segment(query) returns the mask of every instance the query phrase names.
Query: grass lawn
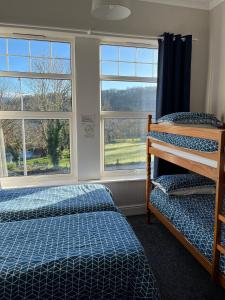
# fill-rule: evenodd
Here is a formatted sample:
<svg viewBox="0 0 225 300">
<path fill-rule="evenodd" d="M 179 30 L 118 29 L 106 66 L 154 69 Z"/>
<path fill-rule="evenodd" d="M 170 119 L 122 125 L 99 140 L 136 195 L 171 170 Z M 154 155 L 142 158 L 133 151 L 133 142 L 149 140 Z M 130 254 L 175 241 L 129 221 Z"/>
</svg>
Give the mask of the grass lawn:
<svg viewBox="0 0 225 300">
<path fill-rule="evenodd" d="M 38 158 L 31 159 L 27 160 L 27 166 L 33 168 L 38 167 L 38 165 L 45 167 L 43 166 L 45 166 L 49 168 L 52 168 L 53 166 L 49 157 L 47 155 L 46 157 Z M 62 168 L 66 168 L 70 167 L 70 159 L 68 158 L 61 158 L 59 162 L 59 166 Z"/>
<path fill-rule="evenodd" d="M 129 165 L 137 163 L 144 163 L 146 160 L 146 144 L 140 139 L 129 139 L 125 140 L 118 140 L 114 143 L 108 144 L 105 145 L 105 164 L 106 166 L 111 165 Z"/>
<path fill-rule="evenodd" d="M 44 171 L 45 172 L 49 170 L 50 171 L 54 171 L 55 169 L 53 165 L 49 156 L 45 156 L 47 157 L 41 157 L 37 158 L 27 159 L 27 168 L 28 172 L 32 172 L 34 174 L 39 174 L 39 173 Z M 63 170 L 68 171 L 70 168 L 70 159 L 68 154 L 69 152 L 68 151 L 64 153 L 62 157 L 59 161 L 59 170 Z M 13 173 L 15 174 L 19 173 L 17 174 L 23 173 L 23 164 L 19 166 L 15 163 L 9 163 L 8 166 L 8 170 Z"/>
</svg>

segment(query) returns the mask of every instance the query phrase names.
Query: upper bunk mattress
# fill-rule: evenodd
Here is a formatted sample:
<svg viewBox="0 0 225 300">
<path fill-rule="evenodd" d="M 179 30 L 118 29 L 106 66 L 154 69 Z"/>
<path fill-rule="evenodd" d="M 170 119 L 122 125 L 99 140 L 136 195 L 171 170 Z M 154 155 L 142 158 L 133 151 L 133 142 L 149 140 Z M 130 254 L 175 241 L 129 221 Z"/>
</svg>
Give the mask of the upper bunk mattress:
<svg viewBox="0 0 225 300">
<path fill-rule="evenodd" d="M 209 194 L 201 195 L 177 196 L 169 196 L 163 192 L 159 188 L 155 188 L 152 192 L 150 198 L 151 204 L 159 210 L 174 226 L 178 230 L 188 239 L 190 243 L 196 247 L 209 261 L 212 261 L 213 242 L 214 232 L 214 217 L 215 195 L 207 195 Z M 225 275 L 225 256 L 221 255 L 220 264 L 220 269 Z M 225 229 L 223 226 L 222 235 L 222 242 L 225 243 Z"/>
<path fill-rule="evenodd" d="M 0 222 L 21 220 L 28 219 L 62 215 L 98 211 L 118 211 L 112 199 L 110 192 L 105 186 L 98 184 L 85 184 L 83 185 L 69 185 L 53 187 L 43 187 L 19 189 L 0 190 Z"/>
<path fill-rule="evenodd" d="M 0 290 L 1 300 L 52 299 L 151 299 L 159 299 L 159 293 L 153 273 L 149 266 L 143 249 L 130 226 L 121 214 L 114 212 L 93 212 L 80 214 L 21 221 L 0 223 Z"/>
<path fill-rule="evenodd" d="M 150 136 L 156 140 L 158 140 L 175 146 L 193 150 L 204 152 L 214 152 L 218 150 L 218 142 L 214 140 L 198 138 L 173 134 L 169 134 L 169 133 L 150 131 L 149 136 Z"/>
</svg>

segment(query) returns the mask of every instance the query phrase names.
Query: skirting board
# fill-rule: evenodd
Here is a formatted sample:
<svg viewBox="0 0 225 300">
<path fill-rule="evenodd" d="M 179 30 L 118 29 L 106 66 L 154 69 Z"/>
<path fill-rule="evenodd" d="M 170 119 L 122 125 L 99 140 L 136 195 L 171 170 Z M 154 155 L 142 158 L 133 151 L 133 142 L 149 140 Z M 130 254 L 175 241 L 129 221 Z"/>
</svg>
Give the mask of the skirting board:
<svg viewBox="0 0 225 300">
<path fill-rule="evenodd" d="M 120 206 L 119 205 L 119 209 L 123 212 L 122 213 L 127 216 L 142 215 L 146 213 L 146 205 L 144 204 L 138 204 L 136 205 Z"/>
</svg>

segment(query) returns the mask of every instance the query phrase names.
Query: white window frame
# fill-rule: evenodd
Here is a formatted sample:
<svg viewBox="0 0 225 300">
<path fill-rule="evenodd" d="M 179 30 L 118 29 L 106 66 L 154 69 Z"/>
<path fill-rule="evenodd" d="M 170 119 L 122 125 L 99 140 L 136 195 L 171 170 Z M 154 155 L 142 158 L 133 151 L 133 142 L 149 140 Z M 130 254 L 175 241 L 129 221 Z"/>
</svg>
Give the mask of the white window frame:
<svg viewBox="0 0 225 300">
<path fill-rule="evenodd" d="M 8 28 L 0 29 L 0 37 L 7 38 L 13 38 L 44 41 L 61 42 L 68 42 L 71 46 L 71 74 L 65 74 L 43 73 L 0 71 L 0 77 L 30 78 L 39 79 L 64 79 L 71 80 L 72 92 L 72 112 L 50 112 L 14 111 L 0 111 L 0 119 L 33 119 L 31 120 L 40 119 L 65 119 L 69 120 L 70 132 L 70 173 L 68 174 L 45 175 L 9 177 L 0 178 L 0 187 L 10 188 L 12 187 L 35 186 L 59 185 L 68 183 L 77 183 L 78 179 L 77 160 L 77 143 L 76 108 L 76 95 L 75 84 L 76 80 L 75 73 L 75 39 L 74 35 L 68 35 L 63 32 L 45 32 L 43 36 L 39 30 L 31 29 L 26 30 L 24 29 Z"/>
<path fill-rule="evenodd" d="M 146 128 L 147 126 L 147 116 L 152 112 L 126 112 L 106 111 L 102 111 L 100 106 L 100 169 L 102 178 L 123 177 L 142 177 L 146 175 L 146 169 L 119 170 L 111 171 L 105 171 L 104 166 L 104 120 L 113 118 L 122 119 L 124 118 L 129 119 L 142 119 L 146 120 Z M 99 81 L 100 85 L 100 104 L 101 102 L 101 81 L 125 81 L 136 82 L 157 83 L 157 78 L 153 77 L 149 77 L 119 76 L 101 75 L 101 54 L 99 50 L 100 55 L 99 58 L 99 63 L 100 77 Z M 128 43 L 108 41 L 102 41 L 99 45 L 99 49 L 102 45 L 121 46 L 143 48 L 158 49 L 155 43 L 150 44 Z"/>
</svg>

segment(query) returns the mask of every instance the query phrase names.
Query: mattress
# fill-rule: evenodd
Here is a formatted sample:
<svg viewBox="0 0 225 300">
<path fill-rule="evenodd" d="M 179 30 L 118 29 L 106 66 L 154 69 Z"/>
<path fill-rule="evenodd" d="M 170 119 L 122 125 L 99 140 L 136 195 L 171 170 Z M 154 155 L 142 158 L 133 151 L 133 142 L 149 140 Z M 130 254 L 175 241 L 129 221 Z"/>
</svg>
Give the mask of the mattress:
<svg viewBox="0 0 225 300">
<path fill-rule="evenodd" d="M 214 140 L 198 138 L 173 134 L 168 133 L 151 131 L 148 135 L 155 139 L 175 146 L 193 150 L 204 152 L 214 152 L 218 150 L 218 142 Z"/>
<path fill-rule="evenodd" d="M 20 221 L 0 223 L 0 290 L 1 300 L 52 299 L 149 299 L 159 299 L 159 293 L 153 273 L 149 266 L 143 249 L 127 221 L 119 212 L 95 212 Z"/>
<path fill-rule="evenodd" d="M 175 227 L 179 231 L 186 237 L 189 242 L 193 245 L 210 261 L 212 261 L 213 242 L 214 232 L 213 233 L 214 225 L 214 215 L 215 199 L 215 195 L 208 195 L 174 196 L 169 196 L 161 191 L 160 189 L 156 188 L 152 192 L 150 198 L 151 204 L 159 210 Z M 220 269 L 225 275 L 225 256 L 221 255 L 220 264 Z M 225 229 L 223 224 L 222 227 L 222 242 L 225 243 Z M 225 211 L 223 208 L 223 214 Z"/>
<path fill-rule="evenodd" d="M 118 211 L 112 199 L 110 192 L 105 186 L 98 184 L 85 184 L 83 185 L 71 185 L 51 187 L 44 187 L 32 188 L 18 189 L 0 190 L 0 222 L 13 221 L 26 219 L 39 218 L 54 216 L 97 211 Z"/>
</svg>

